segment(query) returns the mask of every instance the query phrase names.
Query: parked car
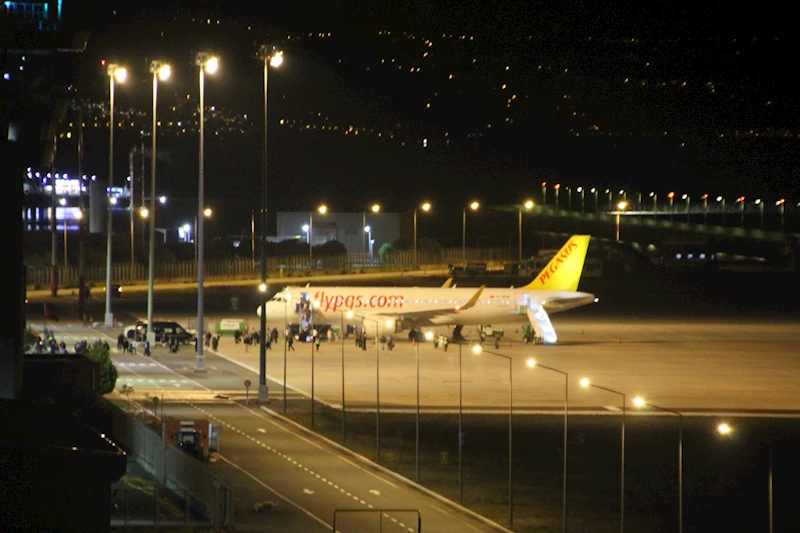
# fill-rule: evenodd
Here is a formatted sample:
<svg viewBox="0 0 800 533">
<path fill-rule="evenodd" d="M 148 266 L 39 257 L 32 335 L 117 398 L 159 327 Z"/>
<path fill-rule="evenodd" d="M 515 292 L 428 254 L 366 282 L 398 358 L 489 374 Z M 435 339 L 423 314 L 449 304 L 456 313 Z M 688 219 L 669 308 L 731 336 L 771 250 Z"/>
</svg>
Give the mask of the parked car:
<svg viewBox="0 0 800 533">
<path fill-rule="evenodd" d="M 153 331 L 155 334 L 156 342 L 168 342 L 174 338 L 179 343 L 184 344 L 188 344 L 195 341 L 195 335 L 184 328 L 176 322 L 172 321 L 153 321 Z M 126 338 L 133 340 L 134 338 L 138 341 L 144 340 L 148 329 L 146 321 L 138 321 L 136 325 L 126 328 L 125 333 Z"/>
</svg>

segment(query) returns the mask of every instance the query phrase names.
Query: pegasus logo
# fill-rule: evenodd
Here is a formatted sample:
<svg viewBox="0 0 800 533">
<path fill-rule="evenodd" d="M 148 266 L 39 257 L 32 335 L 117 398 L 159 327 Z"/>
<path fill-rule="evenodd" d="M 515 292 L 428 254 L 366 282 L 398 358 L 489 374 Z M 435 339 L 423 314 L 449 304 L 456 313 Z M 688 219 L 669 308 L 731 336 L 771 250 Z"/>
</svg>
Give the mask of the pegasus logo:
<svg viewBox="0 0 800 533">
<path fill-rule="evenodd" d="M 555 257 L 551 260 L 546 269 L 541 272 L 539 279 L 540 284 L 543 285 L 559 270 L 560 266 L 566 262 L 574 250 L 578 248 L 578 244 L 571 240 L 567 245 L 565 245 Z"/>
</svg>

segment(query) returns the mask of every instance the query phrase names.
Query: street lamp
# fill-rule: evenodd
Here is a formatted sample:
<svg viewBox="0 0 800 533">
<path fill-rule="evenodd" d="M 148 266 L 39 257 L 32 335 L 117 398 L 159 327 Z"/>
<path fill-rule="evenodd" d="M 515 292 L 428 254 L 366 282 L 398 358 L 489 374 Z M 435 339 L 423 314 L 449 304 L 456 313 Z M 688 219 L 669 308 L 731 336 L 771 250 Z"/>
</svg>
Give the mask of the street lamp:
<svg viewBox="0 0 800 533">
<path fill-rule="evenodd" d="M 509 511 L 509 527 L 513 526 L 513 417 L 513 382 L 512 365 L 513 359 L 509 356 L 483 349 L 480 344 L 474 344 L 473 349 L 474 353 L 479 354 L 483 352 L 506 359 L 509 364 L 509 396 L 508 419 L 508 487 Z"/>
<path fill-rule="evenodd" d="M 764 226 L 764 203 L 760 200 L 762 199 L 756 199 L 754 203 L 758 206 L 760 219 L 760 228 L 763 232 Z"/>
<path fill-rule="evenodd" d="M 657 196 L 658 196 L 656 192 L 649 192 L 649 197 L 653 198 L 653 209 L 654 213 L 657 213 L 658 209 L 657 200 Z"/>
<path fill-rule="evenodd" d="M 466 261 L 466 206 L 462 210 L 462 259 Z M 469 204 L 469 208 L 473 211 L 476 211 L 481 205 L 476 201 L 474 201 Z"/>
<path fill-rule="evenodd" d="M 736 200 L 738 204 L 739 202 L 741 207 L 740 212 L 741 213 L 740 218 L 740 227 L 743 228 L 744 224 L 745 201 L 745 196 L 741 196 Z"/>
<path fill-rule="evenodd" d="M 690 196 L 687 194 L 683 194 L 681 199 L 685 200 L 687 218 L 687 222 L 690 222 Z"/>
<path fill-rule="evenodd" d="M 379 343 L 377 342 L 379 335 L 379 324 L 377 320 L 370 319 L 362 316 L 357 316 L 363 321 L 373 322 L 375 324 L 376 338 L 375 347 L 376 345 L 376 462 L 380 465 L 380 454 L 381 450 L 380 445 L 380 370 Z M 348 311 L 345 315 L 349 318 L 357 317 L 352 311 Z"/>
<path fill-rule="evenodd" d="M 417 262 L 417 210 L 415 207 L 413 215 L 413 267 L 416 268 L 418 263 Z M 423 211 L 427 213 L 431 208 L 431 203 L 425 202 L 420 206 Z"/>
<path fill-rule="evenodd" d="M 627 202 L 623 201 L 617 204 L 618 209 L 616 212 L 616 242 L 620 242 L 620 214 L 625 210 L 627 206 Z"/>
<path fill-rule="evenodd" d="M 781 199 L 777 201 L 775 205 L 779 207 L 780 215 L 780 222 L 781 230 L 783 233 L 784 229 L 784 223 L 785 203 L 785 199 Z"/>
<path fill-rule="evenodd" d="M 533 209 L 535 203 L 531 200 L 527 200 L 518 211 L 518 260 L 520 264 L 522 261 L 522 228 L 523 230 L 522 221 L 522 207 L 529 211 Z"/>
<path fill-rule="evenodd" d="M 669 201 L 670 219 L 671 223 L 673 221 L 674 209 L 673 211 L 674 199 L 675 193 L 671 191 L 667 195 Z"/>
<path fill-rule="evenodd" d="M 704 221 L 704 225 L 707 225 L 708 205 L 708 196 L 710 196 L 706 193 L 701 196 L 701 198 L 703 201 Z"/>
<path fill-rule="evenodd" d="M 722 214 L 722 226 L 725 226 L 725 210 L 726 212 L 725 203 L 725 198 L 721 196 L 717 196 L 716 201 L 721 204 Z"/>
<path fill-rule="evenodd" d="M 208 208 L 203 210 L 203 218 L 210 218 L 213 213 L 212 209 Z M 195 237 L 194 241 L 195 262 L 199 261 L 198 260 L 198 242 Z M 198 225 L 198 217 L 199 216 L 195 215 L 194 224 L 195 232 L 196 233 Z M 197 235 L 195 234 L 196 238 Z"/>
<path fill-rule="evenodd" d="M 268 201 L 267 186 L 268 138 L 268 66 L 279 67 L 283 61 L 283 53 L 263 43 L 259 49 L 258 57 L 263 61 L 264 99 L 263 128 L 262 164 L 261 203 L 261 243 L 260 264 L 261 283 L 266 285 L 267 277 L 267 266 L 266 262 Z M 266 315 L 266 308 L 264 303 L 263 311 L 260 318 L 259 375 L 259 402 L 264 405 L 269 403 L 268 387 L 266 381 L 266 338 L 267 334 Z"/>
<path fill-rule="evenodd" d="M 156 181 L 157 108 L 158 80 L 166 81 L 171 76 L 171 66 L 161 61 L 150 61 L 150 71 L 153 76 L 153 107 L 152 111 L 151 146 L 150 206 L 148 212 L 149 220 L 148 234 L 149 238 L 148 247 L 148 268 L 147 329 L 146 338 L 152 347 L 157 339 L 152 327 L 153 321 L 154 297 L 155 255 Z M 166 201 L 166 197 L 162 197 L 162 204 Z"/>
<path fill-rule="evenodd" d="M 303 230 L 307 232 L 309 248 L 309 252 L 310 270 L 314 270 L 313 255 L 313 212 L 309 212 L 309 224 L 303 226 Z M 322 215 L 326 214 L 328 209 L 326 205 L 322 204 L 323 205 L 318 206 L 317 211 Z"/>
<path fill-rule="evenodd" d="M 542 368 L 560 374 L 564 376 L 564 421 L 563 444 L 563 461 L 562 484 L 562 532 L 566 533 L 567 529 L 567 463 L 568 411 L 568 403 L 569 399 L 568 390 L 568 381 L 569 377 L 567 372 L 543 365 L 531 358 L 527 362 L 528 367 L 533 368 Z"/>
<path fill-rule="evenodd" d="M 369 251 L 370 263 L 372 260 L 372 242 L 373 242 L 371 234 L 371 227 L 369 226 L 365 226 L 364 228 L 364 232 L 363 232 L 365 236 L 368 235 L 369 239 Z"/>
<path fill-rule="evenodd" d="M 594 196 L 594 203 L 595 213 L 599 212 L 598 211 L 598 189 L 597 189 L 593 187 L 590 191 Z"/>
<path fill-rule="evenodd" d="M 570 186 L 566 186 L 568 198 L 567 212 L 569 213 L 571 210 L 571 201 L 572 189 Z"/>
<path fill-rule="evenodd" d="M 679 411 L 663 407 L 658 406 L 654 404 L 648 403 L 641 397 L 637 397 L 632 401 L 636 407 L 650 407 L 657 410 L 671 413 L 677 415 L 679 420 L 678 435 L 678 493 L 679 533 L 683 532 L 683 415 Z"/>
<path fill-rule="evenodd" d="M 366 211 L 362 211 L 362 228 L 365 230 L 362 234 L 362 256 L 365 257 L 367 248 L 366 244 L 364 240 L 366 237 L 366 233 L 370 233 L 369 232 L 366 219 Z M 380 212 L 380 204 L 373 204 L 370 209 L 372 212 L 376 214 Z M 370 236 L 370 259 L 372 259 L 371 240 L 371 233 Z"/>
<path fill-rule="evenodd" d="M 558 213 L 559 209 L 559 192 L 561 187 L 559 183 L 554 185 L 555 195 L 555 212 Z"/>
<path fill-rule="evenodd" d="M 584 212 L 584 200 L 585 190 L 583 187 L 579 186 L 576 190 L 580 194 L 581 204 L 581 213 L 583 216 Z"/>
<path fill-rule="evenodd" d="M 619 196 L 621 196 L 623 201 L 627 201 L 627 193 L 626 191 L 621 189 L 620 191 L 619 189 Z"/>
<path fill-rule="evenodd" d="M 114 153 L 113 148 L 115 115 L 114 114 L 114 100 L 115 82 L 123 83 L 125 81 L 127 72 L 125 68 L 113 63 L 108 65 L 107 72 L 109 79 L 109 152 L 108 161 L 109 165 L 108 190 L 113 187 L 113 157 Z M 112 261 L 112 230 L 113 204 L 109 201 L 106 206 L 107 212 L 107 242 L 106 265 L 106 294 L 104 323 L 106 327 L 112 327 L 114 323 L 114 319 L 111 308 L 111 287 L 113 266 Z M 53 181 L 53 191 L 55 191 L 55 178 Z M 55 213 L 55 205 L 53 205 L 53 213 Z M 105 197 L 108 199 L 108 192 Z"/>
<path fill-rule="evenodd" d="M 204 76 L 205 72 L 212 74 L 217 71 L 219 64 L 218 58 L 205 52 L 201 52 L 196 55 L 195 63 L 199 68 L 199 123 L 199 164 L 198 187 L 198 211 L 202 212 L 204 208 Z M 198 224 L 196 230 L 198 253 L 197 267 L 198 275 L 197 310 L 197 322 L 196 326 L 197 336 L 197 354 L 195 372 L 205 372 L 203 349 L 203 305 L 204 289 L 203 285 L 204 279 L 204 226 L 203 217 L 198 217 Z"/>
<path fill-rule="evenodd" d="M 547 183 L 543 181 L 541 184 L 542 192 L 542 205 L 546 207 L 546 197 Z"/>
<path fill-rule="evenodd" d="M 607 188 L 605 191 L 608 197 L 608 208 L 609 210 L 612 209 L 612 202 L 613 204 L 612 198 L 612 194 L 611 190 Z"/>
<path fill-rule="evenodd" d="M 625 428 L 626 406 L 626 395 L 621 392 L 594 384 L 587 378 L 582 378 L 579 383 L 583 388 L 592 387 L 621 396 L 622 400 L 621 404 L 622 408 L 621 441 L 621 463 L 620 486 L 620 532 L 624 533 L 624 498 L 625 490 L 624 486 L 625 476 Z"/>
</svg>

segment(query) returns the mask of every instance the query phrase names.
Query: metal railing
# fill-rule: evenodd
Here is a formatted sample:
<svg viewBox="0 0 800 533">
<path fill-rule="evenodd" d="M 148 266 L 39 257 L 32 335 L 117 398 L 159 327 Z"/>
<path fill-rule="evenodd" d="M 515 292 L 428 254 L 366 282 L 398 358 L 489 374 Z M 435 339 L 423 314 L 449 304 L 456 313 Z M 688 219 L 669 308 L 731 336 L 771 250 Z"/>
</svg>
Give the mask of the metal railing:
<svg viewBox="0 0 800 533">
<path fill-rule="evenodd" d="M 293 256 L 268 258 L 267 267 L 269 277 L 303 275 L 310 272 L 321 273 L 346 273 L 362 271 L 380 272 L 385 271 L 410 270 L 414 268 L 413 251 L 394 251 L 379 258 L 360 253 L 331 256 L 314 257 L 313 266 L 309 262 L 309 256 Z M 418 251 L 418 268 L 444 268 L 451 264 L 459 264 L 471 261 L 510 261 L 516 257 L 516 251 L 506 248 L 487 248 L 483 249 L 468 249 L 464 255 L 461 249 L 445 249 L 437 252 L 427 251 Z M 260 277 L 260 262 L 249 259 L 218 259 L 204 261 L 204 279 L 208 281 L 247 279 L 256 279 Z M 197 279 L 197 263 L 193 261 L 160 262 L 155 265 L 154 279 L 157 283 L 192 281 Z M 116 285 L 147 284 L 149 274 L 147 265 L 122 262 L 113 264 L 112 280 Z M 51 266 L 38 267 L 27 267 L 26 272 L 26 287 L 32 290 L 49 287 L 51 282 Z M 87 286 L 105 288 L 106 266 L 97 266 L 85 268 L 84 277 Z M 77 288 L 79 279 L 77 267 L 58 267 L 59 286 L 66 288 Z"/>
</svg>

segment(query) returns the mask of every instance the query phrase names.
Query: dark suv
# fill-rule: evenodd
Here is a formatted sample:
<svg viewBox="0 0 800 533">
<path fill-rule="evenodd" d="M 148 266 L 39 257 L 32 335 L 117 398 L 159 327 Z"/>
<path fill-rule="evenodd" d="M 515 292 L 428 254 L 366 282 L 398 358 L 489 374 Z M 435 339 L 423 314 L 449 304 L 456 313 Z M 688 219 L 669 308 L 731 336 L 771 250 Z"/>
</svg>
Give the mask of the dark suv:
<svg viewBox="0 0 800 533">
<path fill-rule="evenodd" d="M 168 343 L 173 339 L 182 344 L 188 344 L 194 341 L 195 336 L 186 330 L 176 322 L 170 321 L 153 321 L 153 331 L 155 334 L 156 342 Z M 147 332 L 147 323 L 140 321 L 134 326 L 127 329 L 125 333 L 127 338 L 131 340 L 135 338 L 138 341 L 144 340 Z"/>
</svg>

